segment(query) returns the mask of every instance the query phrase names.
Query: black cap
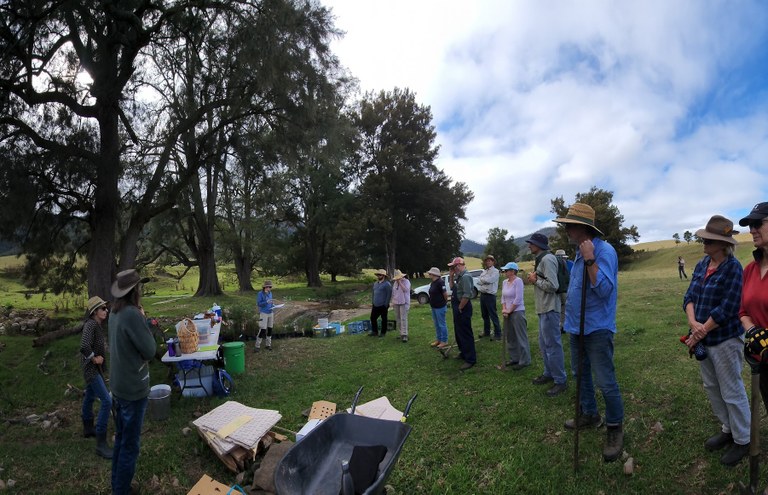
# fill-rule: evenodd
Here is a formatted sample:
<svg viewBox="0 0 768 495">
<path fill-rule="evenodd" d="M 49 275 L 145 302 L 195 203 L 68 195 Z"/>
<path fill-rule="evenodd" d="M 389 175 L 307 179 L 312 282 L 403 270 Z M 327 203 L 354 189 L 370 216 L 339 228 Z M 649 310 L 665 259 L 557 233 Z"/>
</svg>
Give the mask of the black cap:
<svg viewBox="0 0 768 495">
<path fill-rule="evenodd" d="M 739 226 L 747 226 L 751 221 L 756 220 L 762 220 L 768 216 L 768 202 L 763 202 L 755 205 L 752 209 L 749 215 L 739 220 Z"/>
</svg>

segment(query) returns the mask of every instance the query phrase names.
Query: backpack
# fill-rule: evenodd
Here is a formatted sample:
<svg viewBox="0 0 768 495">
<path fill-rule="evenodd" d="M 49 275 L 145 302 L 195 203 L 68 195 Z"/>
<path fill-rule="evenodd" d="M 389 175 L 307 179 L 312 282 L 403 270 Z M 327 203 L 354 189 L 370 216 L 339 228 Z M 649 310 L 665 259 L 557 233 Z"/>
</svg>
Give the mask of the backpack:
<svg viewBox="0 0 768 495">
<path fill-rule="evenodd" d="M 548 254 L 554 256 L 557 262 L 557 274 L 558 288 L 555 292 L 556 294 L 567 293 L 570 278 L 570 274 L 565 259 L 548 252 L 543 252 L 536 257 L 535 261 L 534 270 L 538 267 L 539 262 Z M 541 273 L 540 276 L 544 277 Z"/>
<path fill-rule="evenodd" d="M 556 256 L 558 263 L 557 277 L 559 286 L 556 292 L 557 294 L 566 293 L 568 289 L 570 278 L 570 273 L 567 265 L 566 260 L 559 256 Z"/>
</svg>

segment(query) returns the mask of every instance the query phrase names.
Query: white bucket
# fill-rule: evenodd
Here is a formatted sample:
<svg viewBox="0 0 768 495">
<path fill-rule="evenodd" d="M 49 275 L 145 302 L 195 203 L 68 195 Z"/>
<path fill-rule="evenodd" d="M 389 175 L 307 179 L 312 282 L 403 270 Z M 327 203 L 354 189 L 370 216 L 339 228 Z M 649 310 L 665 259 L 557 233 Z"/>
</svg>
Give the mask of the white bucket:
<svg viewBox="0 0 768 495">
<path fill-rule="evenodd" d="M 323 329 L 328 327 L 329 326 L 329 322 L 328 318 L 319 318 L 318 320 L 318 324 L 319 328 Z"/>
</svg>

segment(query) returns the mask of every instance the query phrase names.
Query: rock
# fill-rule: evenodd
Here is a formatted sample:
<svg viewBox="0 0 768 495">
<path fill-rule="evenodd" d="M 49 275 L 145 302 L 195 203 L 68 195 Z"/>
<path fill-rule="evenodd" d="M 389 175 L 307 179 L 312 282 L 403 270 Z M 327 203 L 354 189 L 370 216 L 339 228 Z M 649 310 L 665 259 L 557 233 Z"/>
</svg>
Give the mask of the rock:
<svg viewBox="0 0 768 495">
<path fill-rule="evenodd" d="M 633 457 L 629 457 L 625 463 L 623 468 L 624 470 L 624 474 L 629 476 L 633 474 L 634 470 L 634 461 Z"/>
<path fill-rule="evenodd" d="M 186 436 L 191 432 L 191 429 L 188 427 L 184 427 L 182 430 L 182 434 Z"/>
<path fill-rule="evenodd" d="M 4 481 L 1 478 L 0 481 L 0 491 L 4 490 L 6 489 L 6 485 Z"/>
<path fill-rule="evenodd" d="M 31 414 L 26 417 L 27 422 L 31 424 L 37 423 L 40 419 L 39 415 L 35 414 Z"/>
<path fill-rule="evenodd" d="M 44 429 L 50 429 L 52 424 L 53 423 L 49 420 L 46 420 L 41 423 L 41 428 Z"/>
<path fill-rule="evenodd" d="M 663 426 L 660 421 L 659 423 L 658 420 L 651 428 L 652 431 L 658 434 L 659 433 L 660 433 L 664 430 Z"/>
<path fill-rule="evenodd" d="M 15 486 L 16 482 L 15 480 L 11 479 L 9 479 L 6 484 L 9 489 L 13 488 Z"/>
</svg>

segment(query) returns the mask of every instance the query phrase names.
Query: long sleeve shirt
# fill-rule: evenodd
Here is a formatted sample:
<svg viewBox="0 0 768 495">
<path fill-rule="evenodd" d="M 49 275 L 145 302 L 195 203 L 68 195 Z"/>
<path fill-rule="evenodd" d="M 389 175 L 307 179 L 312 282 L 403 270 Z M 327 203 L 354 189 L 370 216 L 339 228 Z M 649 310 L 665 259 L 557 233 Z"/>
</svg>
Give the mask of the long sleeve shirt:
<svg viewBox="0 0 768 495">
<path fill-rule="evenodd" d="M 392 289 L 392 296 L 391 300 L 392 304 L 410 305 L 410 292 L 411 284 L 409 280 L 405 278 L 403 278 L 393 282 Z"/>
<path fill-rule="evenodd" d="M 493 295 L 497 294 L 499 283 L 499 270 L 494 266 L 492 266 L 482 272 L 478 279 L 477 288 L 479 292 Z"/>
<path fill-rule="evenodd" d="M 503 311 L 507 311 L 514 306 L 514 312 L 525 311 L 524 301 L 523 297 L 524 291 L 524 284 L 521 278 L 515 276 L 514 280 L 505 279 L 502 284 L 502 291 L 501 300 Z"/>
<path fill-rule="evenodd" d="M 260 290 L 257 296 L 257 303 L 259 310 L 260 314 L 271 314 L 273 311 L 273 297 L 271 291 L 267 294 L 264 290 Z"/>
<path fill-rule="evenodd" d="M 696 322 L 705 323 L 710 317 L 719 326 L 708 332 L 702 341 L 707 346 L 713 346 L 742 334 L 743 330 L 738 318 L 742 292 L 743 268 L 737 259 L 730 254 L 726 259 L 721 262 L 713 273 L 708 276 L 706 274 L 711 257 L 707 256 L 697 263 L 691 278 L 691 282 L 683 300 L 683 311 L 689 303 L 693 304 Z"/>
<path fill-rule="evenodd" d="M 374 282 L 373 286 L 372 303 L 374 307 L 388 306 L 392 295 L 392 287 L 389 281 L 385 280 L 379 282 Z"/>
<path fill-rule="evenodd" d="M 608 243 L 597 237 L 592 240 L 597 268 L 596 283 L 592 284 L 588 276 L 586 280 L 587 286 L 586 297 L 584 335 L 600 330 L 609 330 L 616 333 L 616 309 L 618 289 L 618 259 L 615 249 Z M 566 315 L 563 329 L 570 334 L 579 334 L 581 307 L 581 296 L 584 279 L 584 259 L 578 251 L 570 277 L 566 300 Z"/>
<path fill-rule="evenodd" d="M 85 382 L 88 383 L 100 373 L 106 370 L 106 360 L 101 366 L 101 371 L 99 366 L 92 362 L 92 358 L 96 356 L 106 357 L 106 349 L 104 332 L 100 324 L 92 318 L 88 318 L 85 322 L 82 331 L 80 348 L 81 358 L 81 363 L 83 370 Z"/>
<path fill-rule="evenodd" d="M 145 318 L 136 306 L 129 306 L 109 316 L 110 377 L 110 386 L 114 396 L 127 400 L 133 401 L 145 398 L 149 395 L 150 387 L 150 382 L 148 362 L 154 356 L 156 349 L 156 342 L 147 325 Z"/>
<path fill-rule="evenodd" d="M 560 312 L 561 302 L 559 296 L 556 292 L 559 286 L 557 277 L 558 263 L 557 258 L 552 254 L 548 252 L 539 259 L 535 269 L 537 275 L 537 279 L 534 283 L 534 291 L 535 309 L 537 314 L 541 314 L 553 311 Z"/>
<path fill-rule="evenodd" d="M 762 250 L 757 250 L 753 255 L 755 259 L 747 265 L 743 272 L 743 286 L 739 316 L 748 316 L 752 319 L 753 324 L 764 328 L 768 327 L 768 276 L 761 278 L 760 269 L 760 262 L 762 259 Z"/>
</svg>

